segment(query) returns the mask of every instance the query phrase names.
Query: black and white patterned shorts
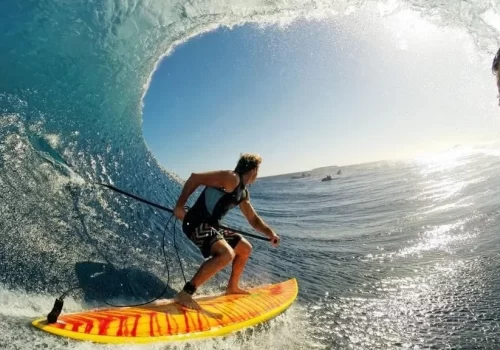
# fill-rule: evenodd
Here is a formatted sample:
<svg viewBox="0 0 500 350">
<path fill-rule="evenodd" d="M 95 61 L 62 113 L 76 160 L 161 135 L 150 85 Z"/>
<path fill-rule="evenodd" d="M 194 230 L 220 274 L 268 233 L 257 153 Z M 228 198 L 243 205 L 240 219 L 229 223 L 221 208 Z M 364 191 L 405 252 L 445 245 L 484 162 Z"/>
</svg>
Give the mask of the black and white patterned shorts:
<svg viewBox="0 0 500 350">
<path fill-rule="evenodd" d="M 200 225 L 187 234 L 188 238 L 200 249 L 202 254 L 205 259 L 211 256 L 211 248 L 214 243 L 222 239 L 226 240 L 229 245 L 234 249 L 239 242 L 242 238 L 241 235 L 229 230 L 217 228 L 217 229 L 212 226 L 205 223 Z"/>
</svg>

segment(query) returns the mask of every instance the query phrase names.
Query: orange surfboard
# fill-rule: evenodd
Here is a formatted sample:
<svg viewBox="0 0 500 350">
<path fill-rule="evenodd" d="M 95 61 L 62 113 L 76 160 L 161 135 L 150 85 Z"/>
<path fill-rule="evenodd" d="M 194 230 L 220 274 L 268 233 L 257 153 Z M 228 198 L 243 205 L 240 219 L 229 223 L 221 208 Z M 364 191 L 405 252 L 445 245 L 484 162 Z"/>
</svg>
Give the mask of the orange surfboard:
<svg viewBox="0 0 500 350">
<path fill-rule="evenodd" d="M 56 335 L 74 339 L 102 343 L 148 343 L 162 341 L 178 341 L 226 335 L 232 332 L 261 323 L 274 317 L 286 310 L 296 299 L 298 292 L 298 287 L 295 278 L 280 283 L 253 288 L 248 295 L 239 294 L 211 296 L 195 298 L 201 307 L 201 311 L 189 310 L 170 300 L 161 300 L 154 303 L 139 307 L 126 307 L 98 309 L 61 315 L 56 323 L 48 324 L 45 318 L 36 320 L 32 322 L 34 326 L 42 330 Z"/>
</svg>

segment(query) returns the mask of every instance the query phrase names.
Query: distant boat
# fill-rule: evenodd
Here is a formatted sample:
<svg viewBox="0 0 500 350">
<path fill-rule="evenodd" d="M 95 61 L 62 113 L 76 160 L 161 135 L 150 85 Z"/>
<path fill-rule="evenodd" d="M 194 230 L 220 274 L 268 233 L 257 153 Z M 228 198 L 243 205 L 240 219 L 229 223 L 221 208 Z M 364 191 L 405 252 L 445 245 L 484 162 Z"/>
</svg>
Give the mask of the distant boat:
<svg viewBox="0 0 500 350">
<path fill-rule="evenodd" d="M 329 181 L 333 180 L 332 176 L 330 175 L 328 175 L 320 181 L 323 181 L 321 182 L 325 181 Z"/>
<path fill-rule="evenodd" d="M 296 175 L 292 176 L 292 179 L 298 179 L 308 177 L 312 176 L 311 175 L 311 174 L 307 172 L 305 172 L 300 175 Z"/>
</svg>

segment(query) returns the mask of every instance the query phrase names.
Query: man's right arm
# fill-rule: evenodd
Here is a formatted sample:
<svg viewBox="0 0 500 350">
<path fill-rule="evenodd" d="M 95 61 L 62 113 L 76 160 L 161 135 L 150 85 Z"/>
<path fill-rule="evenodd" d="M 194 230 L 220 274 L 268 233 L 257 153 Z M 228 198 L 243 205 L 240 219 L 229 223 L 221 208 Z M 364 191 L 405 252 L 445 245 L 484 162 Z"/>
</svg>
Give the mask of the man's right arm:
<svg viewBox="0 0 500 350">
<path fill-rule="evenodd" d="M 182 190 L 180 195 L 177 201 L 176 207 L 184 207 L 187 201 L 190 196 L 199 186 L 200 185 L 197 180 L 196 174 L 193 173 L 188 179 L 185 183 Z"/>
<path fill-rule="evenodd" d="M 177 202 L 174 212 L 175 215 L 178 219 L 183 220 L 186 213 L 184 207 L 188 199 L 195 190 L 201 185 L 212 187 L 221 188 L 228 192 L 232 192 L 238 186 L 239 178 L 237 174 L 232 171 L 212 171 L 214 172 L 198 173 L 192 173 L 191 175 L 185 183 Z"/>
</svg>

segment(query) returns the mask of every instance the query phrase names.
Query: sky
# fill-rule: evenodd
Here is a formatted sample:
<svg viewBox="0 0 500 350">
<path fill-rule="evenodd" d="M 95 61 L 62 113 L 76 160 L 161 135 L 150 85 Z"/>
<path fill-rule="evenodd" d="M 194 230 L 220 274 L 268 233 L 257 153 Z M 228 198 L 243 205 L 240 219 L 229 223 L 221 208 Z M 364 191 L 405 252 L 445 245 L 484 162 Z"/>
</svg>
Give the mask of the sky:
<svg viewBox="0 0 500 350">
<path fill-rule="evenodd" d="M 490 70 L 491 58 L 477 52 L 470 37 L 457 29 L 446 29 L 433 26 L 414 13 L 405 11 L 381 19 L 371 12 L 357 12 L 342 18 L 331 18 L 320 21 L 297 21 L 286 27 L 246 25 L 231 29 L 223 28 L 198 36 L 179 46 L 159 64 L 144 98 L 143 126 L 146 143 L 161 165 L 185 179 L 190 173 L 234 168 L 241 152 L 257 152 L 264 158 L 259 175 L 264 176 L 304 171 L 323 166 L 356 164 L 378 160 L 410 158 L 426 153 L 447 149 L 459 144 L 471 144 L 500 139 L 500 109 L 497 105 L 495 82 Z"/>
</svg>

